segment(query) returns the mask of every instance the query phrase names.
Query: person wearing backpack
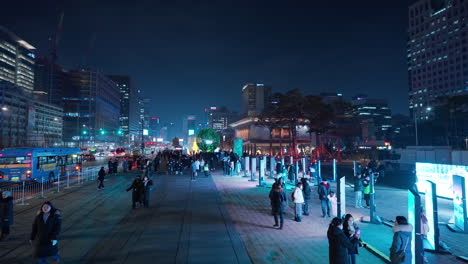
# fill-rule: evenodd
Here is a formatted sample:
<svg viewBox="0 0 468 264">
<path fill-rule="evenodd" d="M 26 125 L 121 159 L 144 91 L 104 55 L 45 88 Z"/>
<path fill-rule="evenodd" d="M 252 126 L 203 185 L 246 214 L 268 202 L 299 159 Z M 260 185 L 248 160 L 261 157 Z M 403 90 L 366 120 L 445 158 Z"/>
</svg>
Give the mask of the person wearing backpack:
<svg viewBox="0 0 468 264">
<path fill-rule="evenodd" d="M 395 221 L 395 225 L 392 230 L 394 233 L 392 245 L 390 249 L 390 256 L 391 264 L 411 264 L 412 262 L 411 244 L 413 227 L 412 225 L 408 223 L 407 219 L 403 216 L 397 216 Z"/>
</svg>

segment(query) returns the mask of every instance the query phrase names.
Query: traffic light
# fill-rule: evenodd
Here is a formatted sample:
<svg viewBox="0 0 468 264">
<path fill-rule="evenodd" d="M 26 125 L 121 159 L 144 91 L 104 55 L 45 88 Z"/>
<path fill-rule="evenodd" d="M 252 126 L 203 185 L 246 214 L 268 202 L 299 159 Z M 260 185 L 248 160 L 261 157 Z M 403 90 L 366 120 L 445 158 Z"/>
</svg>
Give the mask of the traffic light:
<svg viewBox="0 0 468 264">
<path fill-rule="evenodd" d="M 117 133 L 117 135 L 120 135 L 118 136 L 123 135 L 123 131 L 122 130 L 118 130 Z"/>
<path fill-rule="evenodd" d="M 105 130 L 100 130 L 100 135 L 105 135 Z"/>
<path fill-rule="evenodd" d="M 87 135 L 88 133 L 88 131 L 87 130 L 83 130 L 82 133 L 83 135 Z"/>
</svg>

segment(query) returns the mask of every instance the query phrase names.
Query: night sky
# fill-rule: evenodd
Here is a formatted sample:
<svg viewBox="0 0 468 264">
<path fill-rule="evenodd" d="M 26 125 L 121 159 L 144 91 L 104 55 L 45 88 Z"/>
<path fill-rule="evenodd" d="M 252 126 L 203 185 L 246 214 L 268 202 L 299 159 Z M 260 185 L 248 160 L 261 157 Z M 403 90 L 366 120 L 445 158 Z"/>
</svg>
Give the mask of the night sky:
<svg viewBox="0 0 468 264">
<path fill-rule="evenodd" d="M 387 1 L 364 0 L 360 1 L 339 0 L 329 1 L 265 1 L 243 0 L 221 1 L 199 0 L 135 1 L 123 0 L 105 1 L 68 1 L 50 0 L 46 1 L 9 1 L 2 4 L 0 23 L 36 47 L 39 54 L 46 54 L 48 50 L 48 38 L 55 30 L 61 10 L 64 10 L 64 25 L 58 49 L 59 63 L 69 69 L 85 65 L 97 68 L 108 74 L 130 75 L 135 83 L 153 102 L 152 115 L 161 117 L 162 122 L 173 121 L 180 123 L 183 116 L 192 113 L 201 115 L 204 107 L 224 105 L 238 112 L 241 108 L 241 87 L 248 82 L 270 84 L 274 91 L 283 92 L 293 88 L 301 88 L 304 94 L 339 91 L 349 98 L 358 93 L 367 93 L 372 97 L 387 98 L 394 113 L 408 114 L 406 46 L 407 12 L 411 0 Z"/>
</svg>

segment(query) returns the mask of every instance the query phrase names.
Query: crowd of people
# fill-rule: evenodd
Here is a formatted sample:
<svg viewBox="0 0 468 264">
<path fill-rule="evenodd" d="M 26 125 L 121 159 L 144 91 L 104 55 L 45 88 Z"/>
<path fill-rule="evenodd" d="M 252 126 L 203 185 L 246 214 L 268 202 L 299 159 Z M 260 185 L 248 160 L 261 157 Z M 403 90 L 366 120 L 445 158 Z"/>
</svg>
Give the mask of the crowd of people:
<svg viewBox="0 0 468 264">
<path fill-rule="evenodd" d="M 351 214 L 347 214 L 343 218 L 337 215 L 337 204 L 336 197 L 329 182 L 325 179 L 321 179 L 316 188 L 309 181 L 314 178 L 302 177 L 288 196 L 284 176 L 276 178 L 269 194 L 272 214 L 274 218 L 274 227 L 280 230 L 284 227 L 284 215 L 288 209 L 289 196 L 294 206 L 294 221 L 301 222 L 303 216 L 310 216 L 310 201 L 315 190 L 320 203 L 322 217 L 333 217 L 329 225 L 327 236 L 329 243 L 329 261 L 333 264 L 356 264 L 359 247 L 365 246 L 361 240 L 361 231 Z M 166 151 L 155 154 L 150 157 L 116 158 L 109 159 L 107 172 L 103 166 L 98 173 L 98 189 L 104 189 L 104 182 L 105 176 L 117 173 L 121 167 L 124 173 L 135 169 L 139 170 L 126 192 L 131 191 L 132 209 L 140 207 L 148 208 L 151 196 L 153 185 L 152 175 L 156 175 L 156 173 L 181 174 L 186 170 L 191 171 L 191 179 L 195 180 L 203 172 L 204 176 L 208 177 L 219 161 L 223 168 L 224 175 L 233 175 L 233 170 L 239 163 L 239 157 L 230 153 L 226 153 L 221 156 L 185 155 L 179 152 Z M 58 243 L 61 230 L 62 217 L 61 212 L 48 201 L 43 204 L 34 219 L 30 238 L 30 242 L 33 247 L 33 257 L 37 259 L 37 263 L 47 263 L 48 258 L 59 261 Z M 411 263 L 411 233 L 414 229 L 402 215 L 395 218 L 394 234 L 390 254 L 391 263 Z M 369 173 L 378 173 L 378 168 L 370 164 L 364 170 L 358 165 L 355 179 L 356 207 L 362 208 L 362 195 L 366 201 L 366 207 L 370 207 L 368 200 L 370 181 Z M 0 206 L 1 240 L 7 240 L 10 233 L 10 227 L 13 223 L 13 199 L 8 191 L 1 193 Z M 288 175 L 290 171 L 280 164 L 277 168 L 278 175 Z"/>
</svg>

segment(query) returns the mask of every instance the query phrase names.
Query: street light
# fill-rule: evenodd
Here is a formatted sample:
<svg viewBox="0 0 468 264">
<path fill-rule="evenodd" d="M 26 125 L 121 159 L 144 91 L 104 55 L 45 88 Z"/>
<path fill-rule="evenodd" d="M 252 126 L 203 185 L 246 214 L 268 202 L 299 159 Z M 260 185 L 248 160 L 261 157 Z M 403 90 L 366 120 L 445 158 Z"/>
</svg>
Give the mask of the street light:
<svg viewBox="0 0 468 264">
<path fill-rule="evenodd" d="M 4 111 L 8 111 L 8 107 L 4 106 L 0 108 L 2 109 L 0 110 Z"/>
</svg>

